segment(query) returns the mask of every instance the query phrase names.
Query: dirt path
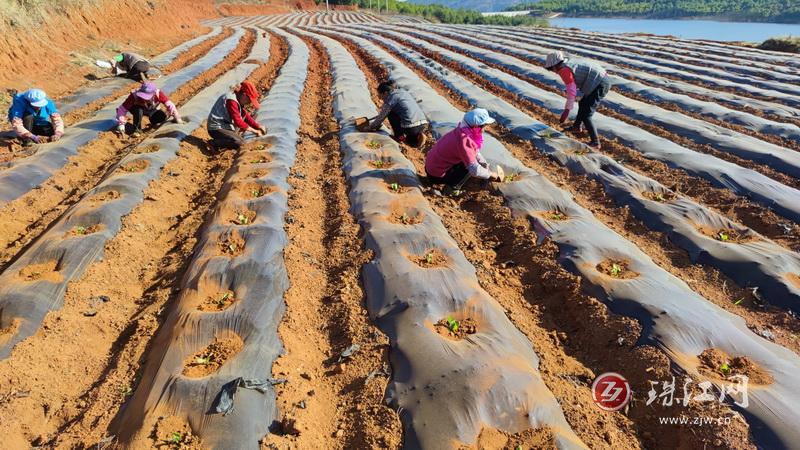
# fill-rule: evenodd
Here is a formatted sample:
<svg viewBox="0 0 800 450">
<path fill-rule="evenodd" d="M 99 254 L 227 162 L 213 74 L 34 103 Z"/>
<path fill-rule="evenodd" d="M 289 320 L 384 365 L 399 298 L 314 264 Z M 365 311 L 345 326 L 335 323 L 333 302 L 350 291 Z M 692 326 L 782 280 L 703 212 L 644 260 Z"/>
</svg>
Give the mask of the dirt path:
<svg viewBox="0 0 800 450">
<path fill-rule="evenodd" d="M 753 448 L 749 441 L 747 424 L 733 410 L 715 405 L 697 413 L 733 417 L 732 425 L 705 428 L 701 433 L 683 428 L 662 426 L 657 420 L 657 416 L 668 412 L 634 402 L 626 415 L 601 412 L 592 403 L 588 389 L 596 375 L 608 371 L 620 371 L 629 379 L 635 392 L 647 392 L 650 380 L 669 379 L 669 361 L 662 352 L 653 347 L 636 345 L 641 329 L 636 321 L 611 314 L 604 304 L 582 293 L 580 278 L 569 273 L 557 263 L 558 249 L 551 241 L 537 246 L 536 235 L 525 221 L 512 218 L 501 197 L 484 192 L 470 192 L 459 200 L 427 194 L 428 198 L 452 235 L 477 269 L 481 285 L 506 308 L 513 323 L 528 336 L 541 359 L 540 365 L 543 379 L 559 400 L 567 418 L 581 438 L 591 446 L 638 446 L 637 438 L 647 447 L 658 445 L 693 448 L 724 446 L 731 448 Z M 384 73 L 379 65 L 354 46 L 347 44 L 365 73 L 369 75 L 374 98 L 377 79 Z M 607 221 L 619 213 L 603 211 L 591 206 L 597 199 L 585 202 L 585 196 L 576 191 L 576 200 L 589 206 L 600 220 Z M 422 176 L 425 150 L 406 148 L 406 153 Z M 566 174 L 564 169 L 540 172 L 562 184 Z M 629 239 L 633 234 L 625 229 L 624 220 L 617 220 L 611 227 Z M 530 168 L 541 169 L 521 157 L 519 148 L 508 148 Z M 426 78 L 442 94 L 448 97 L 444 87 Z M 641 238 L 634 243 L 650 248 Z M 529 147 L 524 153 L 535 154 Z"/>
<path fill-rule="evenodd" d="M 325 52 L 311 40 L 305 40 L 312 50 L 308 78 L 301 105 L 301 140 L 291 180 L 290 212 L 287 227 L 290 242 L 286 250 L 286 260 L 291 286 L 285 297 L 288 309 L 279 331 L 286 352 L 273 367 L 273 376 L 287 378 L 290 382 L 278 388 L 278 405 L 282 415 L 281 435 L 270 435 L 263 448 L 398 448 L 400 441 L 400 424 L 394 411 L 382 404 L 387 377 L 367 375 L 388 365 L 386 352 L 389 341 L 369 321 L 362 303 L 364 295 L 359 280 L 360 269 L 371 257 L 364 249 L 358 226 L 348 212 L 349 205 L 339 151 L 337 125 L 333 119 L 330 90 L 331 77 Z M 355 345 L 360 347 L 350 358 L 340 358 L 341 353 Z"/>
<path fill-rule="evenodd" d="M 753 201 L 739 196 L 727 189 L 714 187 L 710 182 L 688 174 L 680 169 L 669 167 L 666 163 L 649 159 L 633 149 L 612 140 L 603 140 L 603 152 L 633 170 L 657 181 L 667 187 L 719 212 L 735 222 L 739 222 L 782 245 L 795 251 L 800 251 L 800 226 L 778 215 L 769 209 Z M 456 64 L 450 62 L 436 53 L 412 44 L 406 43 L 412 49 L 451 69 L 470 81 L 514 105 L 524 112 L 556 129 L 560 128 L 556 114 L 523 99 L 493 84 Z M 776 174 L 781 179 L 792 178 L 782 174 Z M 532 80 L 528 80 L 545 89 L 549 89 Z M 580 139 L 575 133 L 568 133 Z"/>
<path fill-rule="evenodd" d="M 139 143 L 153 133 L 146 133 L 140 138 L 120 137 L 113 132 L 100 132 L 98 138 L 78 150 L 78 154 L 70 158 L 68 163 L 40 186 L 19 198 L 0 207 L 0 223 L 5 224 L 0 231 L 0 270 L 4 269 L 15 255 L 19 253 L 94 186 L 126 155 Z M 221 62 L 190 81 L 169 97 L 179 106 L 187 101 L 195 94 L 215 81 L 218 77 L 243 61 L 255 41 L 255 33 L 251 31 L 247 33 L 236 48 Z"/>
<path fill-rule="evenodd" d="M 160 178 L 151 184 L 145 192 L 145 201 L 124 219 L 121 232 L 105 245 L 103 261 L 91 266 L 81 279 L 69 285 L 63 308 L 47 316 L 39 332 L 16 347 L 11 357 L 0 363 L 0 386 L 13 386 L 16 392 L 27 392 L 27 397 L 15 398 L 0 406 L 0 431 L 12 448 L 24 448 L 30 445 L 78 446 L 84 448 L 95 445 L 104 437 L 106 426 L 136 385 L 135 375 L 148 341 L 159 325 L 161 309 L 174 298 L 184 265 L 189 261 L 196 238 L 205 216 L 216 200 L 215 195 L 232 160 L 233 154 L 208 155 L 202 140 L 208 137 L 202 128 L 183 143 L 176 159 L 166 165 Z M 108 301 L 97 300 L 107 295 Z"/>
</svg>

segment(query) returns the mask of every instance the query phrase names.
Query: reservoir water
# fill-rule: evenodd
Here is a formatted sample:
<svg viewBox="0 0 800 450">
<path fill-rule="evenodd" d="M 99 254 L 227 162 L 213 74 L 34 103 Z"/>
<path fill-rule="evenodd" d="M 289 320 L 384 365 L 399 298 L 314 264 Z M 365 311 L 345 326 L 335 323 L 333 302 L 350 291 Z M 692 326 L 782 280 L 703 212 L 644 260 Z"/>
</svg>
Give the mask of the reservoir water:
<svg viewBox="0 0 800 450">
<path fill-rule="evenodd" d="M 771 37 L 792 35 L 800 37 L 800 24 L 791 24 L 726 22 L 706 20 L 670 20 L 610 18 L 576 18 L 560 17 L 548 20 L 552 26 L 569 28 L 573 27 L 588 31 L 615 33 L 633 33 L 638 32 L 659 35 L 670 35 L 687 39 L 704 39 L 722 41 L 745 41 L 760 42 Z"/>
</svg>

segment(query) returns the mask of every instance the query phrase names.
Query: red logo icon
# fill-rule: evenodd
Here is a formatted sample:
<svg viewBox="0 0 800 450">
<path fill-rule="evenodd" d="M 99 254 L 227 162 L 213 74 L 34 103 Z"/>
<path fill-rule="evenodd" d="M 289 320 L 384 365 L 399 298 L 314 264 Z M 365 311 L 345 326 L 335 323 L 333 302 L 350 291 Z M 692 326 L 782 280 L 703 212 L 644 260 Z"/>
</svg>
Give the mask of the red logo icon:
<svg viewBox="0 0 800 450">
<path fill-rule="evenodd" d="M 614 372 L 608 372 L 602 374 L 595 379 L 592 385 L 592 396 L 594 401 L 599 408 L 608 411 L 616 411 L 622 409 L 630 401 L 632 393 L 628 381 L 621 375 Z"/>
</svg>

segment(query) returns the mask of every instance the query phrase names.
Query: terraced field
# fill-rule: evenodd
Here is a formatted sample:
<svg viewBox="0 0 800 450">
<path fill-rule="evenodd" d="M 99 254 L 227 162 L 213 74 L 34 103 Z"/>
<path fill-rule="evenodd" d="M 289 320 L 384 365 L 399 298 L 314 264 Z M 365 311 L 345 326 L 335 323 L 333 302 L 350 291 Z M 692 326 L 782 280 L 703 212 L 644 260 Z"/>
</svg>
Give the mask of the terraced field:
<svg viewBox="0 0 800 450">
<path fill-rule="evenodd" d="M 188 123 L 165 125 L 133 141 L 112 134 L 114 109 L 130 86 L 118 80 L 78 92 L 64 101 L 70 128 L 62 141 L 9 157 L 0 170 L 0 425 L 4 448 L 677 448 L 797 448 L 800 437 L 800 341 L 800 143 L 800 61 L 784 55 L 705 42 L 544 29 L 436 25 L 409 18 L 340 11 L 215 19 L 210 32 L 154 59 L 163 74 L 156 82 L 179 105 Z M 389 77 L 412 94 L 430 120 L 433 139 L 451 130 L 470 107 L 483 106 L 497 119 L 482 149 L 489 162 L 505 168 L 506 180 L 456 197 L 443 196 L 423 177 L 424 151 L 397 144 L 386 132 L 358 133 L 353 119 L 378 112 L 377 84 Z M 608 67 L 614 86 L 595 119 L 605 140 L 601 152 L 584 146 L 585 136 L 561 133 L 557 124 L 563 101 L 559 80 L 540 65 L 553 48 L 596 60 Z M 216 97 L 246 78 L 256 83 L 263 95 L 257 118 L 270 132 L 237 152 L 211 153 L 203 121 Z M 633 391 L 625 408 L 606 412 L 595 403 L 593 381 L 607 371 L 623 375 Z"/>
</svg>

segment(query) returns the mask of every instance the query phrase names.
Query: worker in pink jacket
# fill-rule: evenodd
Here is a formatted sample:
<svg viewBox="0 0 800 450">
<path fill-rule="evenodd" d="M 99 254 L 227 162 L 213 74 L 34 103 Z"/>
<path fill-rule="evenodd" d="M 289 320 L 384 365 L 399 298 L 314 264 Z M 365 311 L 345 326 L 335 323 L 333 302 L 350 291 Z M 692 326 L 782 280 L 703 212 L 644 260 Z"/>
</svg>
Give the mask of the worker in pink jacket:
<svg viewBox="0 0 800 450">
<path fill-rule="evenodd" d="M 596 149 L 600 149 L 600 144 L 596 129 L 592 121 L 592 116 L 602 100 L 608 93 L 611 87 L 606 70 L 598 64 L 590 61 L 567 59 L 561 50 L 546 55 L 545 68 L 558 74 L 566 86 L 566 102 L 564 110 L 560 118 L 561 123 L 567 122 L 579 90 L 582 94 L 577 115 L 574 124 L 566 131 L 580 131 L 581 126 L 585 126 L 590 136 L 591 140 L 588 145 Z"/>
<path fill-rule="evenodd" d="M 151 82 L 145 82 L 138 89 L 133 91 L 117 109 L 116 113 L 117 117 L 117 133 L 122 134 L 126 133 L 127 115 L 130 111 L 133 117 L 132 135 L 137 138 L 141 133 L 142 119 L 147 115 L 151 127 L 156 127 L 167 121 L 172 116 L 174 123 L 184 123 L 175 104 L 161 91 Z M 160 105 L 164 105 L 166 112 L 158 108 Z"/>
<path fill-rule="evenodd" d="M 427 152 L 425 162 L 425 169 L 428 179 L 435 184 L 445 184 L 450 191 L 459 191 L 471 177 L 490 180 L 501 181 L 498 174 L 490 169 L 487 162 L 480 153 L 483 143 L 483 130 L 485 126 L 495 123 L 486 109 L 478 108 L 466 113 L 457 127 L 439 139 L 431 150 Z"/>
</svg>

